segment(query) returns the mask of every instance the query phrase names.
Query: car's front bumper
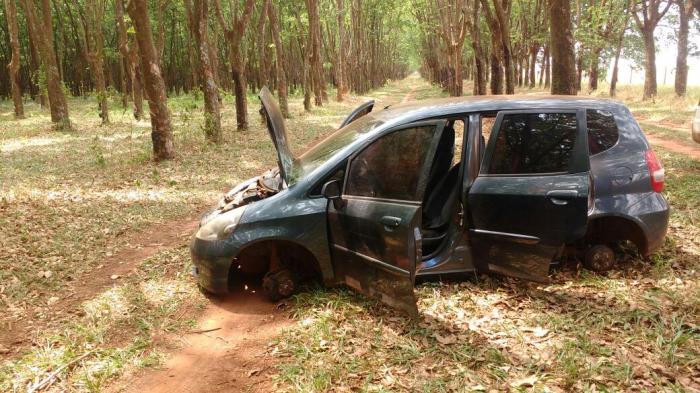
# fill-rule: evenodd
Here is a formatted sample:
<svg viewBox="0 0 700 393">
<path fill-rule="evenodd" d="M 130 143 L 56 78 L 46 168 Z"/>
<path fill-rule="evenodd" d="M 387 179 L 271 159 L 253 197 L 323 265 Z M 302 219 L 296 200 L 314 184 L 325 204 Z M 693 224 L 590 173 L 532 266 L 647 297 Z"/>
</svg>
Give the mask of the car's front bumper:
<svg viewBox="0 0 700 393">
<path fill-rule="evenodd" d="M 191 242 L 190 249 L 192 260 L 194 264 L 194 274 L 200 286 L 208 292 L 215 294 L 224 294 L 228 293 L 228 283 L 229 273 L 236 250 L 232 250 L 230 246 L 226 241 L 218 240 L 204 240 L 200 239 L 195 236 Z"/>
</svg>

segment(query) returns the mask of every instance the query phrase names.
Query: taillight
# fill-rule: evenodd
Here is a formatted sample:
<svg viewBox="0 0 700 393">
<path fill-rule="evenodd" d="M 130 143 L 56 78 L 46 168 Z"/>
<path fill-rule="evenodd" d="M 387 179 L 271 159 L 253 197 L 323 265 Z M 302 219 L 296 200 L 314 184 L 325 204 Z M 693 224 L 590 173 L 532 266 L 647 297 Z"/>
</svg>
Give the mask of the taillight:
<svg viewBox="0 0 700 393">
<path fill-rule="evenodd" d="M 593 177 L 591 173 L 589 171 L 589 189 L 588 198 L 587 203 L 588 201 L 588 212 L 592 212 L 594 208 L 595 198 L 595 194 Z"/>
<path fill-rule="evenodd" d="M 652 149 L 647 150 L 645 155 L 647 164 L 649 171 L 651 182 L 652 188 L 654 191 L 659 193 L 663 191 L 664 187 L 665 175 L 664 169 L 660 161 Z"/>
</svg>

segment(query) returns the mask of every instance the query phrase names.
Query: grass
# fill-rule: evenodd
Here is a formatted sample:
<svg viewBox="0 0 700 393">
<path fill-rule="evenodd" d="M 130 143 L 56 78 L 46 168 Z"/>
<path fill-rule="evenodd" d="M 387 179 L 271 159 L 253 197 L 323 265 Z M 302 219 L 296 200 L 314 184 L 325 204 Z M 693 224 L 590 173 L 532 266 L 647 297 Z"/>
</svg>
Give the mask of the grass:
<svg viewBox="0 0 700 393">
<path fill-rule="evenodd" d="M 422 317 L 416 321 L 409 320 L 382 305 L 340 289 L 322 290 L 297 295 L 293 312 L 299 322 L 275 342 L 280 363 L 276 380 L 285 391 L 321 392 L 331 388 L 340 391 L 588 391 L 682 391 L 700 388 L 697 371 L 700 366 L 700 290 L 698 271 L 700 255 L 700 162 L 657 147 L 657 152 L 666 166 L 667 182 L 665 194 L 673 208 L 667 243 L 648 262 L 634 255 L 626 255 L 617 270 L 604 274 L 595 274 L 566 265 L 554 273 L 551 284 L 543 286 L 485 276 L 472 281 L 427 283 L 416 287 Z M 681 117 L 670 109 L 682 100 L 670 98 L 663 96 L 650 106 L 658 112 L 655 121 Z M 646 105 L 634 99 L 639 87 L 621 88 L 620 98 L 631 100 L 630 106 L 640 112 Z M 679 133 L 661 125 L 667 134 Z"/>
<path fill-rule="evenodd" d="M 107 388 L 120 375 L 160 364 L 164 350 L 178 344 L 178 335 L 192 327 L 199 311 L 207 302 L 189 277 L 190 263 L 186 240 L 165 246 L 111 286 L 96 289 L 94 296 L 70 309 L 55 309 L 56 299 L 70 298 L 74 286 L 112 255 L 134 246 L 133 234 L 157 224 L 196 215 L 213 202 L 225 189 L 274 165 L 275 153 L 257 113 L 257 98 L 249 97 L 250 130 L 235 132 L 232 98 L 224 94 L 224 143 L 217 147 L 204 140 L 201 96 L 170 97 L 178 159 L 158 164 L 150 160 L 150 123 L 137 122 L 112 99 L 111 126 L 100 127 L 94 99 L 73 98 L 69 101 L 74 132 L 53 132 L 47 112 L 28 102 L 28 119 L 13 121 L 11 102 L 0 102 L 0 303 L 2 327 L 21 321 L 30 325 L 24 341 L 12 346 L 0 366 L 0 391 L 24 390 L 65 364 L 50 391 L 98 391 Z M 275 379 L 282 391 L 357 390 L 361 391 L 604 390 L 681 390 L 698 386 L 700 290 L 696 263 L 700 260 L 700 163 L 657 147 L 667 171 L 667 197 L 673 207 L 668 239 L 662 250 L 646 262 L 630 254 L 616 271 L 598 276 L 568 265 L 555 273 L 552 284 L 541 286 L 487 276 L 464 282 L 428 282 L 417 287 L 421 319 L 413 321 L 373 301 L 346 290 L 314 288 L 295 297 L 292 309 L 295 324 L 274 341 L 277 364 Z M 294 132 L 294 149 L 299 150 L 336 127 L 350 110 L 371 97 L 379 100 L 378 108 L 399 101 L 411 90 L 414 99 L 444 96 L 443 92 L 418 79 L 394 82 L 366 97 L 350 97 L 343 103 L 332 102 L 305 114 L 299 96 L 292 97 L 288 128 Z M 683 101 L 672 97 L 664 90 L 654 104 L 640 102 L 641 87 L 621 87 L 619 94 L 636 113 L 647 115 L 664 137 L 677 138 L 687 134 L 665 126 L 684 117 Z"/>
<path fill-rule="evenodd" d="M 98 288 L 90 299 L 73 307 L 56 309 L 55 305 L 73 296 L 73 288 L 121 250 L 149 244 L 148 239 L 140 240 L 132 236 L 141 230 L 185 217 L 195 218 L 228 188 L 275 165 L 276 154 L 258 112 L 257 97 L 249 96 L 249 131 L 235 131 L 233 97 L 224 93 L 223 125 L 224 143 L 212 146 L 204 138 L 201 97 L 192 94 L 170 98 L 177 159 L 160 163 L 151 162 L 150 122 L 133 120 L 130 110 L 119 108 L 119 97 L 112 97 L 109 126 L 101 126 L 93 98 L 70 98 L 69 103 L 73 132 L 54 131 L 47 111 L 30 102 L 26 104 L 27 119 L 13 120 L 11 102 L 0 102 L 0 295 L 0 326 L 22 325 L 26 331 L 18 341 L 0 346 L 5 358 L 0 366 L 0 391 L 25 390 L 61 366 L 68 365 L 51 388 L 55 390 L 98 391 L 117 376 L 135 368 L 159 364 L 162 344 L 176 342 L 177 333 L 191 326 L 197 310 L 207 301 L 197 290 L 189 274 L 191 268 L 186 239 L 161 248 L 157 254 L 139 263 L 134 273 L 114 281 L 116 285 Z M 346 114 L 369 97 L 350 96 L 344 103 L 331 102 L 306 114 L 299 96 L 290 101 L 292 115 L 288 128 L 295 131 L 292 148 L 298 150 L 337 127 Z M 411 87 L 396 81 L 371 94 L 385 105 L 401 100 Z"/>
</svg>

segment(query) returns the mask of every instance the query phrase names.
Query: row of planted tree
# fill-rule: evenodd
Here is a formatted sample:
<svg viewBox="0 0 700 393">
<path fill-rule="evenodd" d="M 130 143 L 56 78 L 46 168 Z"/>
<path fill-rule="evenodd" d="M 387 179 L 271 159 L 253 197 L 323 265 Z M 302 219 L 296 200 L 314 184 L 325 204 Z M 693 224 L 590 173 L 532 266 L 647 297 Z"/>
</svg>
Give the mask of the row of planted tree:
<svg viewBox="0 0 700 393">
<path fill-rule="evenodd" d="M 546 86 L 555 94 L 576 94 L 581 91 L 584 73 L 588 78 L 587 92 L 598 90 L 598 81 L 604 77 L 608 64 L 613 63 L 609 95 L 615 96 L 621 52 L 643 64 L 645 74 L 644 99 L 653 98 L 657 93 L 655 30 L 663 18 L 674 31 L 677 48 L 675 91 L 678 96 L 686 95 L 688 73 L 689 27 L 695 16 L 694 12 L 700 13 L 700 0 L 534 0 L 416 0 L 415 15 L 421 26 L 422 73 L 429 80 L 444 87 L 452 95 L 462 95 L 463 78 L 473 80 L 473 94 L 513 94 L 517 86 Z"/>
<path fill-rule="evenodd" d="M 238 129 L 247 129 L 247 92 L 267 86 L 276 91 L 285 116 L 289 115 L 287 98 L 290 93 L 303 93 L 305 110 L 328 102 L 328 83 L 336 87 L 336 99 L 341 101 L 348 92 L 363 93 L 383 85 L 387 80 L 404 78 L 408 71 L 408 56 L 400 46 L 407 7 L 406 1 L 393 0 L 311 0 L 181 0 L 4 0 L 2 10 L 7 28 L 0 30 L 0 54 L 11 72 L 0 75 L 0 96 L 12 96 L 17 118 L 24 117 L 23 97 L 27 95 L 50 108 L 51 118 L 58 128 L 71 128 L 67 96 L 92 94 L 97 98 L 102 124 L 109 124 L 110 95 L 120 94 L 123 107 L 131 105 L 137 120 L 144 116 L 144 99 L 149 105 L 155 160 L 173 158 L 172 130 L 167 102 L 168 95 L 200 89 L 205 103 L 205 130 L 208 140 L 221 142 L 221 119 L 222 91 L 231 91 L 235 97 L 236 120 Z"/>
<path fill-rule="evenodd" d="M 60 128 L 71 128 L 67 95 L 94 95 L 99 103 L 99 112 L 103 125 L 109 123 L 110 96 L 120 95 L 122 107 L 132 106 L 136 119 L 144 118 L 144 100 L 148 101 L 156 160 L 174 157 L 167 96 L 198 89 L 204 98 L 206 138 L 220 143 L 222 90 L 234 95 L 237 128 L 247 128 L 247 94 L 267 85 L 277 93 L 283 113 L 288 117 L 287 95 L 297 92 L 303 94 L 305 110 L 328 101 L 327 87 L 334 85 L 338 101 L 349 92 L 362 93 L 407 75 L 413 61 L 425 77 L 455 96 L 463 95 L 463 79 L 473 79 L 473 94 L 513 94 L 516 86 L 548 85 L 556 94 L 578 94 L 584 74 L 588 76 L 588 90 L 595 90 L 610 61 L 614 63 L 610 95 L 614 95 L 618 60 L 624 48 L 626 55 L 641 53 L 646 72 L 645 99 L 656 95 L 655 30 L 664 16 L 677 29 L 678 59 L 676 78 L 676 93 L 686 94 L 689 23 L 700 10 L 700 0 L 438 0 L 176 0 L 3 0 L 0 10 L 7 24 L 0 24 L 0 61 L 8 65 L 9 73 L 0 73 L 0 96 L 13 97 L 16 117 L 23 117 L 23 102 L 25 95 L 49 107 L 52 121 Z"/>
</svg>

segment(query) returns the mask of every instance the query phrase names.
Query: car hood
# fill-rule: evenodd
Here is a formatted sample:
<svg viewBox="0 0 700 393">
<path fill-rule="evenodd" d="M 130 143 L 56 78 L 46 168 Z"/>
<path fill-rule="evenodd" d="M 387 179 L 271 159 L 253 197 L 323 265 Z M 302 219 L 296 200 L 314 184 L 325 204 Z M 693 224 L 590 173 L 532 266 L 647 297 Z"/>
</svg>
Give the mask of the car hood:
<svg viewBox="0 0 700 393">
<path fill-rule="evenodd" d="M 266 119 L 268 131 L 272 139 L 277 152 L 278 158 L 279 173 L 286 184 L 289 184 L 293 164 L 296 158 L 292 153 L 290 147 L 285 122 L 277 102 L 267 87 L 263 87 L 259 94 L 259 98 L 262 104 L 261 113 Z"/>
</svg>

